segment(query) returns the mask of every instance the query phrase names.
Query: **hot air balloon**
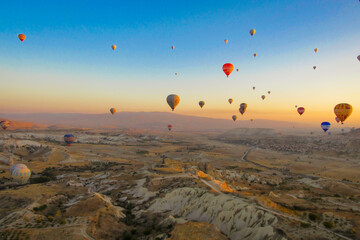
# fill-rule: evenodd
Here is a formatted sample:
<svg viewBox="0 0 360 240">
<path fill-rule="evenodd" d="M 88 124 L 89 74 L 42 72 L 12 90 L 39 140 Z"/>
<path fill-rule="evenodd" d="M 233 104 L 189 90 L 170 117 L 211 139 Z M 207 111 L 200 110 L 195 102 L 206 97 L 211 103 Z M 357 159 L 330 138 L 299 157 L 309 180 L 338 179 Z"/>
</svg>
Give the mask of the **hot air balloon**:
<svg viewBox="0 0 360 240">
<path fill-rule="evenodd" d="M 172 95 L 168 95 L 167 100 L 168 105 L 171 107 L 172 111 L 174 111 L 174 110 L 178 104 L 179 104 L 180 100 L 179 96 L 175 94 L 170 94 Z"/>
<path fill-rule="evenodd" d="M 255 36 L 253 35 L 257 32 L 256 31 L 255 29 L 251 29 L 249 32 L 251 36 Z"/>
<path fill-rule="evenodd" d="M 328 131 L 331 125 L 329 122 L 322 122 L 321 124 L 321 128 L 325 131 L 324 132 Z"/>
<path fill-rule="evenodd" d="M 27 168 L 27 166 L 23 164 L 15 164 L 10 167 L 10 171 L 11 175 L 16 166 L 16 168 Z"/>
<path fill-rule="evenodd" d="M 253 86 L 253 90 L 255 90 L 255 86 Z"/>
<path fill-rule="evenodd" d="M 236 121 L 237 117 L 236 115 L 233 115 L 232 118 L 234 122 Z"/>
<path fill-rule="evenodd" d="M 313 66 L 313 68 L 315 71 L 317 67 L 315 66 Z"/>
<path fill-rule="evenodd" d="M 334 112 L 337 117 L 338 117 L 342 124 L 351 114 L 353 110 L 352 106 L 350 104 L 344 103 L 339 103 L 341 104 L 337 104 L 334 108 Z"/>
<path fill-rule="evenodd" d="M 318 48 L 315 48 L 314 51 L 316 54 L 318 52 Z"/>
<path fill-rule="evenodd" d="M 178 74 L 179 73 L 175 73 L 176 77 Z"/>
<path fill-rule="evenodd" d="M 358 61 L 360 61 L 360 55 L 357 57 Z"/>
<path fill-rule="evenodd" d="M 240 106 L 239 111 L 241 114 L 242 116 L 244 114 L 247 108 L 247 104 L 245 103 L 241 103 Z"/>
<path fill-rule="evenodd" d="M 199 105 L 202 109 L 205 104 L 205 102 L 203 101 L 199 101 Z"/>
<path fill-rule="evenodd" d="M 110 111 L 113 116 L 116 112 L 116 109 L 115 108 L 111 108 Z"/>
<path fill-rule="evenodd" d="M 335 117 L 335 120 L 338 124 L 340 121 L 341 120 L 337 117 Z"/>
<path fill-rule="evenodd" d="M 2 120 L 4 121 L 0 121 L 0 126 L 5 130 L 10 127 L 10 122 L 6 120 Z"/>
<path fill-rule="evenodd" d="M 227 77 L 230 75 L 234 68 L 233 64 L 229 63 L 225 63 L 223 66 L 223 70 Z"/>
<path fill-rule="evenodd" d="M 168 125 L 168 130 L 171 131 L 172 129 L 172 125 Z"/>
<path fill-rule="evenodd" d="M 236 69 L 237 72 L 239 72 L 239 69 Z"/>
<path fill-rule="evenodd" d="M 297 108 L 297 105 L 295 105 L 295 108 Z"/>
<path fill-rule="evenodd" d="M 268 91 L 268 94 L 272 93 L 270 92 L 272 91 Z"/>
<path fill-rule="evenodd" d="M 18 37 L 21 42 L 23 42 L 25 40 L 26 36 L 23 34 L 19 34 Z"/>
<path fill-rule="evenodd" d="M 71 145 L 75 140 L 75 139 L 74 135 L 70 134 L 66 134 L 65 136 L 64 134 L 64 140 L 68 146 L 72 146 Z"/>
<path fill-rule="evenodd" d="M 113 51 L 114 50 L 116 49 L 116 45 L 112 45 L 111 47 Z"/>
<path fill-rule="evenodd" d="M 228 40 L 226 39 L 224 41 L 226 45 L 228 42 Z"/>
<path fill-rule="evenodd" d="M 31 175 L 31 171 L 25 166 L 26 165 L 20 164 L 24 166 L 16 166 L 19 164 L 16 164 L 13 168 L 11 172 L 12 178 L 17 182 L 20 184 L 25 184 L 27 182 Z"/>
<path fill-rule="evenodd" d="M 297 110 L 297 111 L 300 115 L 300 116 L 305 112 L 305 108 L 303 107 L 299 107 Z"/>
<path fill-rule="evenodd" d="M 231 97 L 229 100 L 228 98 L 228 101 L 231 105 L 233 101 L 233 100 Z"/>
<path fill-rule="evenodd" d="M 251 122 L 255 121 L 253 120 L 255 119 L 250 119 Z"/>
<path fill-rule="evenodd" d="M 264 95 L 263 95 L 260 97 L 264 100 L 266 96 Z"/>
<path fill-rule="evenodd" d="M 173 46 L 171 46 L 171 48 L 173 51 L 175 47 Z"/>
<path fill-rule="evenodd" d="M 254 58 L 257 57 L 257 53 L 255 53 L 253 54 Z"/>
</svg>

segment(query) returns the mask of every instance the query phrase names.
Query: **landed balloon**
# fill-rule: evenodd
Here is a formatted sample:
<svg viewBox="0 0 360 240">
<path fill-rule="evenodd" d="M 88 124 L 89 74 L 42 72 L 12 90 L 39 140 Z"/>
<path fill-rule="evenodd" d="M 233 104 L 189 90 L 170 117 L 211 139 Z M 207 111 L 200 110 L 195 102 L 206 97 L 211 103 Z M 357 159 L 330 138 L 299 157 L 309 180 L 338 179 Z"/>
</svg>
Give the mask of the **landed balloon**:
<svg viewBox="0 0 360 240">
<path fill-rule="evenodd" d="M 318 52 L 318 48 L 315 48 L 314 51 L 316 54 Z"/>
<path fill-rule="evenodd" d="M 340 121 L 341 120 L 337 117 L 335 117 L 335 120 L 338 124 Z"/>
<path fill-rule="evenodd" d="M 255 53 L 253 54 L 254 58 L 257 57 L 257 53 Z"/>
<path fill-rule="evenodd" d="M 74 135 L 70 134 L 66 134 L 65 136 L 64 134 L 64 140 L 65 142 L 68 146 L 72 146 L 71 145 L 75 140 L 75 139 Z"/>
<path fill-rule="evenodd" d="M 263 95 L 260 97 L 264 100 L 266 96 L 264 95 Z"/>
<path fill-rule="evenodd" d="M 313 66 L 313 68 L 315 71 L 317 67 L 315 66 Z"/>
<path fill-rule="evenodd" d="M 231 97 L 229 100 L 228 98 L 228 101 L 231 105 L 233 101 L 233 100 Z"/>
<path fill-rule="evenodd" d="M 303 107 L 299 107 L 297 110 L 297 111 L 300 115 L 300 116 L 305 112 L 305 108 Z"/>
<path fill-rule="evenodd" d="M 205 102 L 203 101 L 199 101 L 199 105 L 202 109 L 205 104 Z"/>
<path fill-rule="evenodd" d="M 350 104 L 344 103 L 339 103 L 341 104 L 337 104 L 334 108 L 334 112 L 337 117 L 338 117 L 342 124 L 351 114 L 353 110 L 352 106 Z"/>
<path fill-rule="evenodd" d="M 113 51 L 114 50 L 117 48 L 116 45 L 112 45 L 111 47 Z"/>
<path fill-rule="evenodd" d="M 26 36 L 23 34 L 19 34 L 18 37 L 21 42 L 23 42 L 25 40 Z"/>
<path fill-rule="evenodd" d="M 223 68 L 222 68 L 227 77 L 231 74 L 234 68 L 233 64 L 229 63 L 225 63 L 223 66 Z"/>
<path fill-rule="evenodd" d="M 110 111 L 113 116 L 116 112 L 116 109 L 115 108 L 111 108 Z"/>
<path fill-rule="evenodd" d="M 10 127 L 10 122 L 6 120 L 2 120 L 4 121 L 0 121 L 0 126 L 5 130 Z"/>
<path fill-rule="evenodd" d="M 175 47 L 173 46 L 171 46 L 171 48 L 173 51 Z"/>
<path fill-rule="evenodd" d="M 172 129 L 172 125 L 168 125 L 168 130 L 171 131 Z"/>
<path fill-rule="evenodd" d="M 233 115 L 232 118 L 234 122 L 237 120 L 237 116 L 235 115 Z"/>
<path fill-rule="evenodd" d="M 170 94 L 172 95 L 168 95 L 167 100 L 168 105 L 171 107 L 172 111 L 174 111 L 174 110 L 178 104 L 179 104 L 180 100 L 179 96 L 175 94 Z"/>
<path fill-rule="evenodd" d="M 321 124 L 321 128 L 325 131 L 324 132 L 328 131 L 331 125 L 329 122 L 322 122 Z"/>
<path fill-rule="evenodd" d="M 226 39 L 224 41 L 226 45 L 228 42 L 228 40 Z"/>
<path fill-rule="evenodd" d="M 251 29 L 249 32 L 251 36 L 255 36 L 253 35 L 257 32 L 256 31 L 255 29 Z"/>
<path fill-rule="evenodd" d="M 17 182 L 20 184 L 25 184 L 29 179 L 31 175 L 31 172 L 25 165 L 21 164 L 18 165 L 24 165 L 22 166 L 16 166 L 19 164 L 16 164 L 13 168 L 11 172 L 12 178 Z"/>
</svg>

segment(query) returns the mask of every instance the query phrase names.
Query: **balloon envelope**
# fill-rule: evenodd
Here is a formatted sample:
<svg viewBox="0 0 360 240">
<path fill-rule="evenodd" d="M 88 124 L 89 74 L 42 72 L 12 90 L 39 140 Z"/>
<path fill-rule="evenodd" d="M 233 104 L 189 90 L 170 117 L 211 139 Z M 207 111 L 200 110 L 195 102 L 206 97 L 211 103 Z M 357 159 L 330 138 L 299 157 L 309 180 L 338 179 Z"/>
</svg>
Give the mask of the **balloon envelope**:
<svg viewBox="0 0 360 240">
<path fill-rule="evenodd" d="M 260 97 L 264 100 L 266 96 L 264 95 L 263 95 Z"/>
<path fill-rule="evenodd" d="M 25 166 L 26 167 L 19 166 L 15 166 L 12 170 L 11 174 L 13 179 L 17 182 L 21 184 L 25 184 L 27 182 L 31 175 L 31 171 Z"/>
<path fill-rule="evenodd" d="M 254 53 L 253 56 L 256 57 L 257 57 L 257 53 Z"/>
<path fill-rule="evenodd" d="M 172 125 L 168 125 L 168 130 L 171 131 L 172 127 Z"/>
<path fill-rule="evenodd" d="M 360 61 L 360 55 L 357 57 L 358 61 Z"/>
<path fill-rule="evenodd" d="M 175 94 L 170 94 L 172 95 L 168 95 L 167 100 L 168 105 L 171 107 L 172 111 L 174 111 L 174 110 L 178 104 L 179 104 L 180 100 L 179 96 Z"/>
<path fill-rule="evenodd" d="M 173 51 L 175 47 L 173 46 L 171 46 L 171 48 Z"/>
<path fill-rule="evenodd" d="M 341 120 L 337 117 L 335 117 L 335 120 L 338 124 L 340 121 Z"/>
<path fill-rule="evenodd" d="M 113 116 L 116 112 L 116 109 L 115 108 L 111 108 L 110 111 Z"/>
<path fill-rule="evenodd" d="M 318 48 L 315 48 L 314 51 L 316 54 L 318 52 Z"/>
<path fill-rule="evenodd" d="M 15 168 L 27 168 L 27 166 L 23 164 L 15 164 L 11 166 L 10 169 L 11 175 L 13 171 Z"/>
<path fill-rule="evenodd" d="M 202 109 L 205 104 L 205 102 L 203 101 L 199 101 L 199 105 Z"/>
<path fill-rule="evenodd" d="M 223 66 L 223 68 L 222 68 L 227 77 L 230 75 L 234 68 L 233 64 L 229 63 L 225 63 Z"/>
<path fill-rule="evenodd" d="M 224 40 L 225 44 L 228 43 L 228 40 L 226 39 Z"/>
<path fill-rule="evenodd" d="M 325 131 L 324 132 L 328 131 L 331 125 L 329 122 L 322 122 L 321 124 L 321 128 Z"/>
<path fill-rule="evenodd" d="M 26 36 L 23 34 L 19 34 L 18 37 L 21 42 L 23 42 L 25 40 Z"/>
<path fill-rule="evenodd" d="M 70 134 L 66 134 L 65 136 L 64 134 L 64 140 L 68 145 L 69 147 L 75 140 L 75 139 L 74 135 Z"/>
<path fill-rule="evenodd" d="M 339 103 L 341 104 L 337 104 L 334 108 L 334 112 L 337 117 L 338 117 L 342 124 L 351 114 L 353 110 L 352 106 L 350 104 L 344 103 Z"/>
<path fill-rule="evenodd" d="M 116 45 L 112 45 L 111 47 L 113 51 L 114 50 L 116 49 Z"/>
<path fill-rule="evenodd" d="M 313 68 L 315 71 L 317 67 L 315 66 L 313 66 Z"/>
<path fill-rule="evenodd" d="M 299 107 L 297 110 L 297 111 L 300 115 L 300 116 L 305 112 L 305 108 L 303 107 Z"/>
<path fill-rule="evenodd" d="M 233 101 L 233 100 L 231 97 L 229 100 L 228 98 L 228 101 L 231 105 Z"/>
<path fill-rule="evenodd" d="M 257 32 L 256 31 L 255 29 L 251 29 L 249 32 L 251 36 L 255 36 L 253 35 Z"/>
<path fill-rule="evenodd" d="M 2 120 L 4 121 L 0 121 L 0 126 L 5 130 L 10 127 L 10 122 L 6 120 Z"/>
<path fill-rule="evenodd" d="M 232 117 L 233 121 L 236 121 L 237 117 L 238 116 L 234 115 Z"/>
</svg>

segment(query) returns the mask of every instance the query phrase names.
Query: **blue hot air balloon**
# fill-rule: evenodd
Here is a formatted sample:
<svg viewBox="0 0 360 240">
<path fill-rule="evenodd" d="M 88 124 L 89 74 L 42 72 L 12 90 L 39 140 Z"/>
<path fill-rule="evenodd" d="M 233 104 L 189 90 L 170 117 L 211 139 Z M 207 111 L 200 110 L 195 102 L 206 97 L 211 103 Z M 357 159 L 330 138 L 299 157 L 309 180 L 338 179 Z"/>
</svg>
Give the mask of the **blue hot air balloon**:
<svg viewBox="0 0 360 240">
<path fill-rule="evenodd" d="M 64 134 L 64 141 L 69 145 L 67 146 L 71 146 L 71 145 L 75 140 L 75 139 L 74 135 L 70 134 L 66 134 L 65 136 Z"/>
<path fill-rule="evenodd" d="M 329 129 L 331 125 L 329 122 L 322 122 L 321 125 L 321 127 L 324 131 L 325 133 L 328 129 L 329 131 Z"/>
</svg>

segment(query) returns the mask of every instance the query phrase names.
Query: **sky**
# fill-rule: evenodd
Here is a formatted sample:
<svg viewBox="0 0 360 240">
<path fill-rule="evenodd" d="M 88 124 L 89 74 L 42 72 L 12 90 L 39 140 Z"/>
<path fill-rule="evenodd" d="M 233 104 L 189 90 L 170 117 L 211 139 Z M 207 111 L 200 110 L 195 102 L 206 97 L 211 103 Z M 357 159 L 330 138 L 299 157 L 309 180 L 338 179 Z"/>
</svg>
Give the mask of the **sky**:
<svg viewBox="0 0 360 240">
<path fill-rule="evenodd" d="M 0 91 L 0 113 L 35 113 L 40 112 L 63 113 L 108 113 L 111 106 L 120 111 L 171 111 L 166 102 L 167 94 L 179 94 L 181 101 L 175 112 L 181 114 L 230 119 L 233 114 L 240 116 L 238 109 L 243 101 L 249 105 L 242 119 L 265 119 L 315 123 L 326 121 L 334 122 L 334 106 L 338 103 L 350 103 L 355 109 L 346 123 L 352 126 L 360 126 L 360 62 L 356 59 L 360 52 L 360 4 L 358 0 L 296 0 L 176 1 L 63 1 L 9 1 L 2 3 L 0 10 Z M 235 71 L 227 78 L 222 69 L 222 64 L 231 62 L 239 72 Z M 294 105 L 305 107 L 306 111 L 300 118 Z M 20 42 L 16 36 L 21 33 L 26 34 L 26 41 Z M 203 110 L 197 105 L 200 100 L 206 101 Z M 255 36 L 251 37 L 248 31 L 253 28 L 257 30 Z M 228 98 L 235 99 L 232 105 L 227 102 Z M 112 44 L 118 45 L 115 51 L 110 48 Z M 314 54 L 314 48 L 319 48 L 318 53 Z M 263 101 L 260 95 L 267 95 Z"/>
</svg>

